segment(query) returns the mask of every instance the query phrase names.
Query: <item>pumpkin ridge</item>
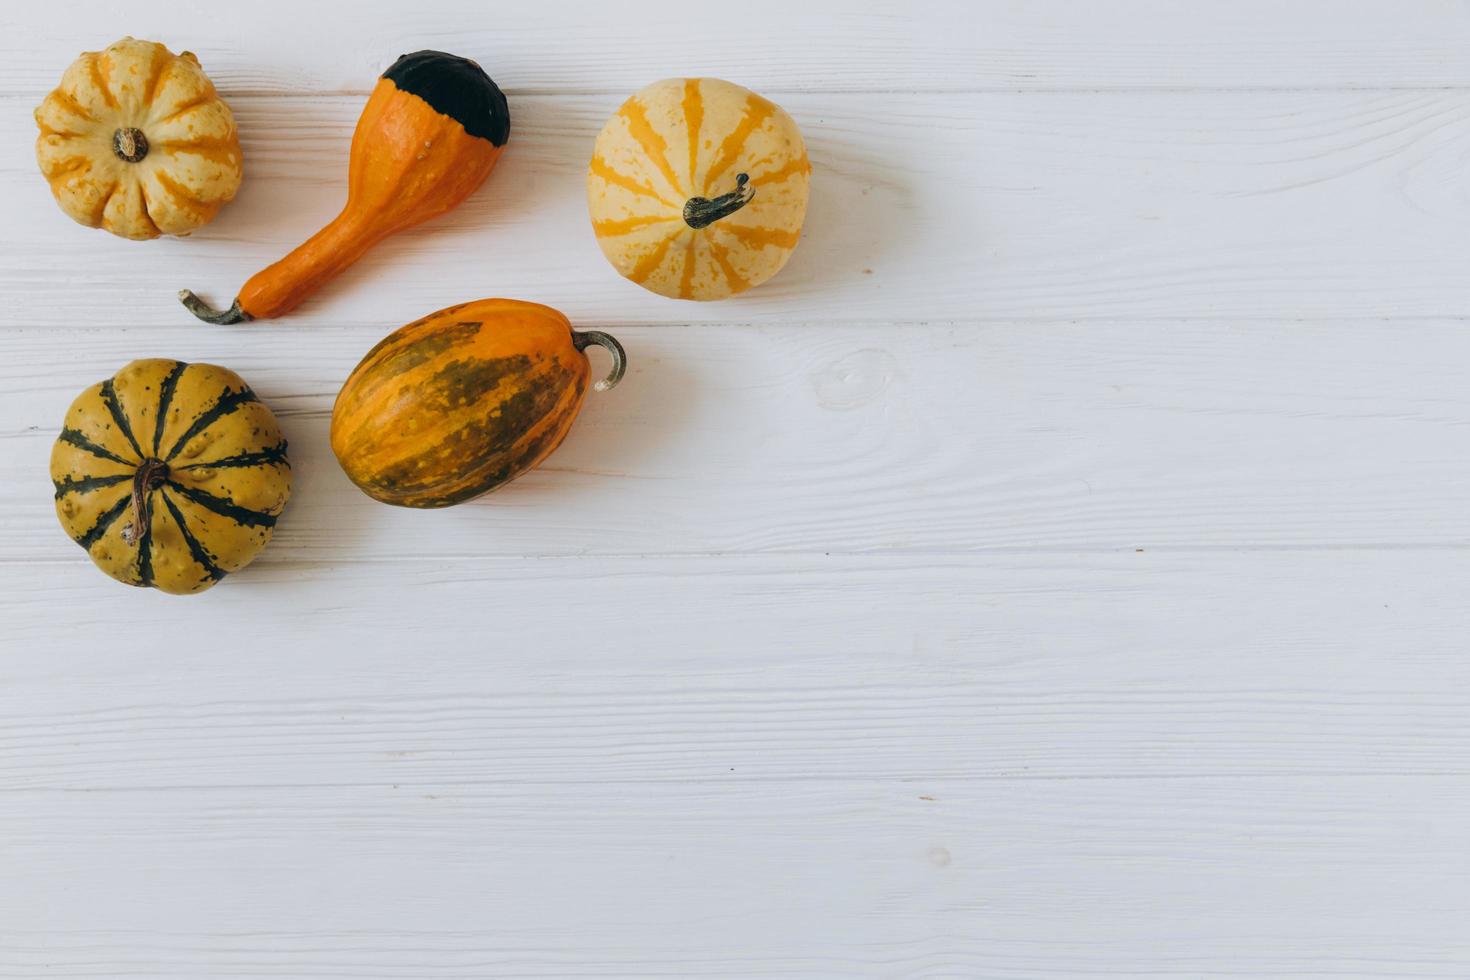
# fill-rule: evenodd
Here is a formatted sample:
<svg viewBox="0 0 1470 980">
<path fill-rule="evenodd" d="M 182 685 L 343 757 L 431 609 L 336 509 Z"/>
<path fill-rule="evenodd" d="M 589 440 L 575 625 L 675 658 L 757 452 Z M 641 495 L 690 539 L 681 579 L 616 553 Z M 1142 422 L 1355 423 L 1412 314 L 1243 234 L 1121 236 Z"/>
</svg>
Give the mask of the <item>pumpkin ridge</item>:
<svg viewBox="0 0 1470 980">
<path fill-rule="evenodd" d="M 142 204 L 142 209 L 144 214 L 149 222 L 155 229 L 159 229 L 159 223 L 157 218 L 154 213 L 154 209 L 157 205 L 154 200 L 153 196 L 148 193 L 148 187 L 140 185 L 139 192 Z"/>
<path fill-rule="evenodd" d="M 212 461 L 187 464 L 176 469 L 183 470 L 226 468 L 240 468 L 271 464 L 277 464 L 289 467 L 289 462 L 286 455 L 287 443 L 283 441 L 265 449 L 240 453 Z"/>
<path fill-rule="evenodd" d="M 697 236 L 691 235 L 688 239 L 684 267 L 681 274 L 679 289 L 679 297 L 686 299 L 692 297 L 692 285 L 696 262 L 696 245 L 698 240 Z"/>
<path fill-rule="evenodd" d="M 760 185 L 778 183 L 798 173 L 810 173 L 812 168 L 808 156 L 804 153 L 788 160 L 786 164 L 776 170 L 751 176 L 751 182 Z"/>
<path fill-rule="evenodd" d="M 111 187 L 103 194 L 99 196 L 98 203 L 93 212 L 89 217 L 88 224 L 92 227 L 101 227 L 105 219 L 107 209 L 113 196 L 118 192 L 119 186 L 118 181 L 113 181 Z"/>
<path fill-rule="evenodd" d="M 241 506 L 226 498 L 169 479 L 166 484 L 192 502 L 244 526 L 272 527 L 276 524 L 278 515 Z"/>
<path fill-rule="evenodd" d="M 37 118 L 37 126 L 42 138 L 55 137 L 64 140 L 80 136 L 84 134 L 58 130 Z"/>
<path fill-rule="evenodd" d="M 232 391 L 227 388 L 210 408 L 201 413 L 175 443 L 163 459 L 167 462 L 172 460 L 187 443 L 221 418 L 233 412 L 242 404 L 259 401 L 254 392 L 248 387 Z"/>
<path fill-rule="evenodd" d="M 651 216 L 634 216 L 623 219 L 615 219 L 601 220 L 593 222 L 594 231 L 599 235 L 614 236 L 626 234 L 652 224 L 675 220 L 677 215 L 653 215 Z"/>
<path fill-rule="evenodd" d="M 56 500 L 70 493 L 85 493 L 110 486 L 133 479 L 133 474 L 111 474 L 98 476 L 89 476 L 78 478 L 69 477 L 62 481 L 53 481 Z"/>
<path fill-rule="evenodd" d="M 703 120 L 703 100 L 699 78 L 685 79 L 684 98 L 682 104 L 689 145 L 689 165 L 690 185 L 692 186 L 697 172 L 697 162 L 699 138 Z"/>
<path fill-rule="evenodd" d="M 220 149 L 234 151 L 235 143 L 226 137 L 205 136 L 194 139 L 179 139 L 161 140 L 150 144 L 151 148 L 156 150 L 160 149 L 169 152 L 198 152 L 202 150 Z"/>
<path fill-rule="evenodd" d="M 738 293 L 748 288 L 750 284 L 740 276 L 731 263 L 726 248 L 713 238 L 706 239 L 712 254 L 734 293 Z"/>
<path fill-rule="evenodd" d="M 627 100 L 617 113 L 624 118 L 631 135 L 657 167 L 675 192 L 681 196 L 686 196 L 666 156 L 667 144 L 663 137 L 654 129 L 649 121 L 643 104 L 634 97 Z"/>
<path fill-rule="evenodd" d="M 796 247 L 801 232 L 757 226 L 744 226 L 727 223 L 716 224 L 715 229 L 732 235 L 744 243 L 758 247 L 770 245 L 788 249 Z"/>
<path fill-rule="evenodd" d="M 633 270 L 627 274 L 627 278 L 636 283 L 641 283 L 648 279 L 661 264 L 672 243 L 685 230 L 679 229 L 664 238 L 634 266 Z"/>
<path fill-rule="evenodd" d="M 81 536 L 73 540 L 87 551 L 102 537 L 131 504 L 131 492 L 123 494 L 113 506 L 100 515 L 92 527 Z"/>
<path fill-rule="evenodd" d="M 169 156 L 175 156 L 181 154 L 190 154 L 227 168 L 238 167 L 238 151 L 228 140 L 210 137 L 195 141 L 164 141 L 153 146 L 154 150 Z"/>
<path fill-rule="evenodd" d="M 136 182 L 132 185 L 135 189 L 139 200 L 140 215 L 150 227 L 155 237 L 163 234 L 162 229 L 154 219 L 149 209 L 151 204 L 145 188 L 141 182 Z"/>
<path fill-rule="evenodd" d="M 185 362 L 178 361 L 160 384 L 160 392 L 154 436 L 152 444 L 155 457 L 160 450 L 162 436 L 166 425 L 168 410 L 182 373 L 189 365 Z"/>
<path fill-rule="evenodd" d="M 174 60 L 172 55 L 164 45 L 154 43 L 149 68 L 149 78 L 143 87 L 144 95 L 144 104 L 151 108 L 160 90 L 169 66 Z"/>
<path fill-rule="evenodd" d="M 113 379 L 109 379 L 102 384 L 99 395 L 120 432 L 126 439 L 133 450 L 141 459 L 145 456 L 132 431 L 131 426 L 122 410 L 117 398 Z"/>
<path fill-rule="evenodd" d="M 154 170 L 153 176 L 159 185 L 171 197 L 186 210 L 194 211 L 197 215 L 205 214 L 215 209 L 217 205 L 213 202 L 207 202 L 190 194 L 186 188 L 162 170 Z M 148 199 L 145 191 L 145 201 Z"/>
<path fill-rule="evenodd" d="M 177 108 L 167 116 L 150 120 L 150 124 L 156 126 L 171 122 L 191 110 L 218 100 L 218 95 L 211 85 L 202 91 L 200 95 Z"/>
<path fill-rule="evenodd" d="M 160 489 L 160 492 L 166 507 L 178 528 L 192 559 L 203 569 L 209 580 L 220 581 L 227 573 L 219 568 L 197 537 L 188 526 L 183 514 L 165 490 Z"/>
<path fill-rule="evenodd" d="M 708 196 L 715 181 L 729 169 L 738 158 L 750 135 L 769 118 L 774 114 L 776 108 L 774 104 L 751 92 L 747 97 L 744 112 L 740 121 L 721 143 L 715 162 L 705 176 L 702 193 Z"/>
<path fill-rule="evenodd" d="M 112 191 L 104 205 L 102 212 L 102 226 L 108 230 L 126 237 L 139 238 L 155 238 L 163 234 L 147 210 L 147 200 L 140 186 L 135 182 L 127 182 L 121 179 L 114 183 Z M 137 217 L 146 223 L 151 233 L 140 236 L 134 235 L 128 236 L 117 230 L 115 223 L 108 218 L 106 213 L 114 198 L 123 195 L 123 209 L 126 209 L 126 196 L 130 190 L 136 190 L 139 196 Z"/>
<path fill-rule="evenodd" d="M 108 108 L 116 111 L 119 107 L 116 98 L 107 84 L 99 64 L 104 53 L 90 53 L 86 59 L 89 73 L 92 81 Z"/>
<path fill-rule="evenodd" d="M 100 122 L 82 103 L 69 93 L 59 88 L 50 94 L 56 101 L 73 114 L 79 116 L 85 120 L 94 124 Z"/>
<path fill-rule="evenodd" d="M 92 161 L 84 155 L 67 157 L 48 165 L 45 172 L 48 181 L 54 184 L 79 171 L 89 171 L 92 166 Z"/>
<path fill-rule="evenodd" d="M 634 193 L 653 198 L 669 207 L 677 210 L 679 206 L 661 195 L 648 183 L 640 183 L 635 179 L 617 171 L 600 156 L 594 154 L 589 165 L 589 171 L 607 182 L 621 187 Z"/>
<path fill-rule="evenodd" d="M 128 466 L 138 466 L 142 460 L 128 460 L 121 457 L 102 446 L 90 440 L 79 430 L 72 428 L 63 428 L 59 436 L 59 440 L 87 452 L 96 457 Z"/>
</svg>

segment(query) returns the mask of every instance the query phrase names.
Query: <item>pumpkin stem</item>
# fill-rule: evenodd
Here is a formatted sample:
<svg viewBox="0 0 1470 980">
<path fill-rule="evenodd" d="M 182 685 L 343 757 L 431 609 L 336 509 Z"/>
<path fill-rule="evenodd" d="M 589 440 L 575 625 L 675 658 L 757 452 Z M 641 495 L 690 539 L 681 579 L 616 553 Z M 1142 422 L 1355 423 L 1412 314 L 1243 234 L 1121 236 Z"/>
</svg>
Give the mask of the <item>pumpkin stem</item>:
<svg viewBox="0 0 1470 980">
<path fill-rule="evenodd" d="M 122 532 L 123 540 L 130 546 L 138 543 L 150 522 L 150 494 L 168 478 L 169 467 L 164 461 L 154 458 L 149 458 L 144 460 L 135 473 L 133 482 L 131 503 L 132 521 Z"/>
<path fill-rule="evenodd" d="M 199 298 L 190 289 L 179 290 L 178 296 L 183 305 L 200 320 L 212 324 L 227 325 L 251 321 L 252 317 L 242 309 L 237 298 L 228 310 L 220 311 L 213 308 Z"/>
<path fill-rule="evenodd" d="M 739 173 L 736 178 L 736 190 L 713 199 L 694 197 L 687 200 L 683 210 L 683 217 L 690 228 L 701 229 L 720 219 L 736 212 L 748 204 L 755 194 L 755 186 L 749 183 L 749 176 L 745 173 Z"/>
<path fill-rule="evenodd" d="M 112 148 L 115 155 L 120 159 L 129 163 L 137 163 L 147 156 L 149 149 L 149 144 L 145 134 L 140 129 L 133 127 L 124 127 L 116 130 L 113 135 Z"/>
<path fill-rule="evenodd" d="M 578 351 L 584 351 L 587 346 L 596 345 L 605 349 L 612 356 L 612 367 L 608 375 L 594 384 L 595 391 L 606 391 L 617 385 L 624 375 L 626 368 L 626 354 L 621 344 L 609 334 L 597 330 L 581 331 L 573 330 L 572 335 L 573 344 Z"/>
</svg>

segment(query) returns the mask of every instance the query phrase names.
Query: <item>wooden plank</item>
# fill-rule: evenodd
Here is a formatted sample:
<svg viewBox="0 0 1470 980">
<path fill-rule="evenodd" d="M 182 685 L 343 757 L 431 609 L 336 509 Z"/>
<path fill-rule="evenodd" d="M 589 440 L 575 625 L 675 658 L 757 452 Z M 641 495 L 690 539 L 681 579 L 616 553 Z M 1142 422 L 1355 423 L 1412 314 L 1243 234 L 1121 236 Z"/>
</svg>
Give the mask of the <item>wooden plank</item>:
<svg viewBox="0 0 1470 980">
<path fill-rule="evenodd" d="M 258 789 L 157 792 L 4 794 L 0 830 L 5 843 L 0 976 L 295 977 L 824 977 L 1464 976 L 1470 952 L 1460 929 L 1470 905 L 1461 883 L 1470 872 L 1466 783 L 1442 778 L 1311 776 L 1293 779 L 1006 782 L 839 782 L 752 787 L 717 783 L 566 786 Z"/>
<path fill-rule="evenodd" d="M 841 780 L 1058 779 L 1405 774 L 1466 776 L 1470 739 L 1463 560 L 1458 553 L 1388 551 L 877 558 L 568 559 L 265 566 L 186 601 L 103 582 L 91 568 L 7 565 L 0 569 L 7 652 L 0 701 L 0 790 L 290 786 L 678 782 L 694 780 L 791 785 Z"/>
<path fill-rule="evenodd" d="M 1470 33 L 1463 7 L 1448 0 L 1418 0 L 1409 8 L 1391 0 L 1344 5 L 1330 0 L 1210 0 L 1181 5 L 1148 0 L 1012 2 L 876 2 L 858 6 L 745 0 L 737 7 L 655 1 L 632 5 L 553 2 L 515 8 L 461 0 L 400 8 L 374 8 L 342 0 L 305 4 L 274 0 L 210 11 L 207 20 L 184 18 L 165 6 L 90 1 L 69 4 L 66 18 L 36 18 L 18 7 L 0 17 L 0 92 L 44 93 L 78 52 L 129 34 L 192 49 L 226 92 L 364 91 L 399 53 L 429 46 L 476 57 L 507 91 L 593 91 L 626 94 L 657 78 L 690 74 L 724 76 L 766 91 L 926 91 L 1107 88 L 1436 87 L 1470 85 L 1470 64 L 1463 55 Z M 262 38 L 261 24 L 278 26 Z"/>
<path fill-rule="evenodd" d="M 1462 322 L 1239 323 L 819 325 L 619 328 L 632 368 L 619 389 L 593 395 L 568 440 L 542 468 L 496 494 L 452 509 L 424 514 L 376 504 L 347 483 L 326 441 L 329 413 L 340 381 L 379 336 L 374 328 L 283 325 L 224 331 L 167 327 L 10 330 L 0 374 L 0 491 L 10 503 L 0 515 L 1 561 L 68 563 L 85 582 L 86 559 L 56 525 L 47 471 L 50 448 L 71 398 L 137 355 L 221 362 L 241 372 L 283 419 L 297 477 L 296 494 L 262 563 L 536 555 L 617 555 L 776 552 L 963 552 L 1025 549 L 1133 552 L 1134 548 L 1463 547 L 1470 539 L 1470 516 L 1462 504 L 1470 401 L 1462 381 L 1470 340 Z"/>
<path fill-rule="evenodd" d="M 485 187 L 451 215 L 388 240 L 303 306 L 291 323 L 396 324 L 475 295 L 510 295 L 547 302 L 581 321 L 601 323 L 863 321 L 944 319 L 1333 318 L 1470 315 L 1459 147 L 1470 134 L 1470 92 L 1428 93 L 1088 93 L 889 96 L 877 113 L 868 95 L 796 95 L 784 101 L 805 129 L 816 171 L 806 235 L 788 267 L 770 283 L 728 302 L 702 304 L 667 300 L 620 279 L 602 257 L 587 226 L 583 176 L 593 137 L 618 100 L 605 94 L 520 98 L 513 146 Z M 127 322 L 200 328 L 179 306 L 174 293 L 185 285 L 225 305 L 243 280 L 305 239 L 342 206 L 347 145 L 362 99 L 345 96 L 285 100 L 263 97 L 237 99 L 249 174 L 240 198 L 191 239 L 135 244 L 77 226 L 60 214 L 30 159 L 29 102 L 8 98 L 0 191 L 15 204 L 0 230 L 9 325 L 74 325 L 81 314 L 99 323 Z"/>
</svg>

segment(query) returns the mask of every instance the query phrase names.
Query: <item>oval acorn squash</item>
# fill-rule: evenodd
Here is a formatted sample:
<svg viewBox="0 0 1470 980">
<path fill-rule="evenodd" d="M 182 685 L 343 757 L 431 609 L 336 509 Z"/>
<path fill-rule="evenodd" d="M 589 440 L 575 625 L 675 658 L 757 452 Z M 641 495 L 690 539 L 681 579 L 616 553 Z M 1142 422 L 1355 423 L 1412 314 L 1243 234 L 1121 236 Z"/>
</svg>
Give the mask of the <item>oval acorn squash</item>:
<svg viewBox="0 0 1470 980">
<path fill-rule="evenodd" d="M 84 52 L 65 72 L 60 84 L 34 112 L 40 132 L 36 145 L 37 161 L 63 211 L 77 222 L 135 240 L 187 234 L 212 220 L 222 205 L 233 198 L 242 180 L 242 156 L 233 115 L 191 52 L 175 55 L 162 44 L 128 37 L 99 52 Z"/>
<path fill-rule="evenodd" d="M 222 367 L 163 359 L 134 360 L 114 376 L 87 389 L 72 403 L 50 459 L 56 510 L 62 526 L 104 572 L 122 582 L 178 594 L 199 592 L 249 563 L 267 543 L 290 493 L 291 477 L 286 442 L 272 413 L 237 374 Z"/>
<path fill-rule="evenodd" d="M 600 391 L 614 386 L 624 373 L 625 355 L 617 340 L 599 331 L 575 331 L 562 313 L 538 304 L 506 299 L 486 299 L 446 308 L 398 329 L 373 348 L 351 373 L 336 399 L 331 422 L 331 446 L 347 476 L 368 495 L 384 503 L 417 508 L 437 508 L 459 503 L 500 487 L 540 463 L 564 440 L 584 401 L 591 367 L 583 349 L 591 343 L 604 347 L 614 356 L 611 374 L 595 385 Z"/>
<path fill-rule="evenodd" d="M 676 78 L 656 82 L 630 97 L 606 124 L 596 140 L 587 175 L 588 204 L 594 232 L 605 256 L 623 276 L 654 292 L 673 298 L 711 300 L 728 297 L 766 281 L 783 267 L 797 244 L 805 217 L 811 168 L 799 129 L 789 115 L 768 100 L 740 86 L 714 78 Z"/>
<path fill-rule="evenodd" d="M 289 312 L 326 281 L 345 270 L 381 239 L 451 210 L 476 190 L 492 171 L 509 137 L 510 120 L 506 98 L 475 61 L 438 51 L 421 51 L 401 56 L 378 80 L 357 123 L 349 150 L 347 203 L 339 215 L 294 251 L 247 280 L 229 310 L 214 310 L 186 288 L 178 294 L 185 307 L 205 322 L 229 324 L 279 316 Z"/>
</svg>

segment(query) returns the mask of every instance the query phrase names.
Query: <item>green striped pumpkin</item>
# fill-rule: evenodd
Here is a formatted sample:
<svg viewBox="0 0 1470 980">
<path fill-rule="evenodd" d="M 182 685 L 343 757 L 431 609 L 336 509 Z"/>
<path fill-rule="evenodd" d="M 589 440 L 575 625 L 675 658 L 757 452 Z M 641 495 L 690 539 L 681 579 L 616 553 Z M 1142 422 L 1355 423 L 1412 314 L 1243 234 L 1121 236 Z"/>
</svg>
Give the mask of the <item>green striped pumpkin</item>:
<svg viewBox="0 0 1470 980">
<path fill-rule="evenodd" d="M 63 528 L 107 575 L 128 584 L 181 595 L 202 591 L 250 562 L 267 543 L 290 494 L 291 476 L 286 443 L 275 417 L 238 375 L 222 367 L 163 359 L 135 360 L 111 378 L 88 388 L 73 401 L 50 458 L 56 510 Z"/>
</svg>

